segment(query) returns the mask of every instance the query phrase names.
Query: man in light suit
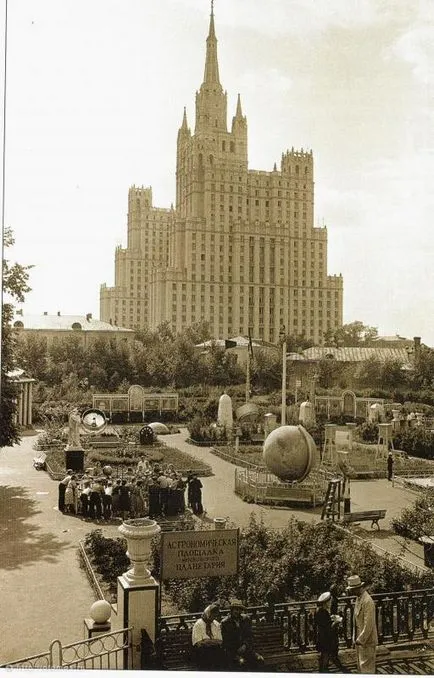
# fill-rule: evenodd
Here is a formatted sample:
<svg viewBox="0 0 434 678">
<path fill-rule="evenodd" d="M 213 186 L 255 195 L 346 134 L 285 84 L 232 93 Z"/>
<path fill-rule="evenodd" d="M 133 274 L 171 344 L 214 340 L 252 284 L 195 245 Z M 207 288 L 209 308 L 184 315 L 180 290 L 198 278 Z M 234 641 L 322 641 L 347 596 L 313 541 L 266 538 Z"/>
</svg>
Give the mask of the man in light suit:
<svg viewBox="0 0 434 678">
<path fill-rule="evenodd" d="M 375 674 L 376 648 L 378 644 L 378 638 L 376 624 L 375 604 L 365 587 L 365 583 L 361 581 L 359 575 L 352 575 L 348 578 L 347 585 L 347 590 L 350 595 L 356 595 L 356 600 L 354 610 L 354 641 L 356 650 L 357 664 L 359 673 L 370 674 Z"/>
</svg>

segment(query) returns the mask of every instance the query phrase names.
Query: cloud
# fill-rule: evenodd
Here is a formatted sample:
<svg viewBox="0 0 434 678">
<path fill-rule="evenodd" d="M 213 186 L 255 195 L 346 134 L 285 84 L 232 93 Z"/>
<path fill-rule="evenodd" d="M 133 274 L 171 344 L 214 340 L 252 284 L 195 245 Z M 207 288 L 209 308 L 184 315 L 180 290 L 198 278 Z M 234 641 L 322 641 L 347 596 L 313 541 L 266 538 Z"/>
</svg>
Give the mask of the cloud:
<svg viewBox="0 0 434 678">
<path fill-rule="evenodd" d="M 391 48 L 391 52 L 402 60 L 411 64 L 412 70 L 414 77 L 422 83 L 426 85 L 434 83 L 434 25 L 427 25 L 413 28 L 402 35 L 395 41 Z"/>
</svg>

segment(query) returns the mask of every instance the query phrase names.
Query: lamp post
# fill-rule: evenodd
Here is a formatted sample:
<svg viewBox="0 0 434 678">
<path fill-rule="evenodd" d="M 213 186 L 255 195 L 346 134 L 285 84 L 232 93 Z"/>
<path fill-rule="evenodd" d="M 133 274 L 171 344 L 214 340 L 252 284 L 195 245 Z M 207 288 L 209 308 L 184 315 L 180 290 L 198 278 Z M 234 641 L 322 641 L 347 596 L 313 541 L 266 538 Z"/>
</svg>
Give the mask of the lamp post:
<svg viewBox="0 0 434 678">
<path fill-rule="evenodd" d="M 286 339 L 286 330 L 285 325 L 281 325 L 279 333 L 279 338 L 282 343 L 282 383 L 281 406 L 281 424 L 282 426 L 286 425 L 286 366 L 287 368 L 286 361 L 287 344 Z"/>
</svg>

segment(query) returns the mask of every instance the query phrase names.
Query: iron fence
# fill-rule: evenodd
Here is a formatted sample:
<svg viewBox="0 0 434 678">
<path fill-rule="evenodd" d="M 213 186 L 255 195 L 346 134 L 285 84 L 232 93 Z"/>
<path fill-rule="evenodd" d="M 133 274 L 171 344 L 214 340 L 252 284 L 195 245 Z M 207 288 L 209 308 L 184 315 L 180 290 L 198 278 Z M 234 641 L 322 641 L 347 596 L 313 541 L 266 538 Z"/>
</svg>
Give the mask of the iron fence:
<svg viewBox="0 0 434 678">
<path fill-rule="evenodd" d="M 118 670 L 131 668 L 130 663 L 130 650 L 132 642 L 131 627 L 99 635 L 67 645 L 62 645 L 58 639 L 52 641 L 47 652 L 16 660 L 0 665 L 0 668 L 18 668 L 47 669 L 51 668 L 76 669 Z"/>
<path fill-rule="evenodd" d="M 376 613 L 379 644 L 385 645 L 430 638 L 430 625 L 434 610 L 434 588 L 410 591 L 379 593 L 372 595 L 376 605 Z M 302 601 L 250 607 L 246 608 L 254 626 L 264 623 L 276 622 L 280 625 L 283 633 L 283 650 L 294 654 L 315 650 L 316 637 L 315 639 L 314 617 L 317 606 L 316 601 Z M 339 634 L 339 643 L 342 648 L 352 647 L 354 609 L 355 597 L 341 597 L 338 603 L 338 613 L 342 618 Z M 202 613 L 185 614 L 161 617 L 159 623 L 159 634 L 170 634 L 175 636 L 178 631 L 191 628 Z"/>
</svg>

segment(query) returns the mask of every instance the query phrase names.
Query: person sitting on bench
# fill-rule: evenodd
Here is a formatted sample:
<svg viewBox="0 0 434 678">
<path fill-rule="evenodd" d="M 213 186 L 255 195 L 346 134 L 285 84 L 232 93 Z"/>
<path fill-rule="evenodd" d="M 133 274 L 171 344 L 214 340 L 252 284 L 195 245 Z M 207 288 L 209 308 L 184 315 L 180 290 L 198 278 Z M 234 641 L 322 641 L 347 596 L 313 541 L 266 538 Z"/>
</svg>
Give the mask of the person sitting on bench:
<svg viewBox="0 0 434 678">
<path fill-rule="evenodd" d="M 220 610 L 218 603 L 212 603 L 204 611 L 200 619 L 195 622 L 192 631 L 192 639 L 193 651 L 192 655 L 193 661 L 199 669 L 208 670 L 214 670 L 222 667 L 224 662 L 224 657 L 222 649 L 222 637 L 220 624 L 217 620 Z"/>
<path fill-rule="evenodd" d="M 256 667 L 264 662 L 263 657 L 255 651 L 253 644 L 253 636 L 252 625 L 250 619 L 247 615 L 242 613 L 245 608 L 242 602 L 233 598 L 230 602 L 230 614 L 223 619 L 221 624 L 223 643 L 223 647 L 230 667 L 246 669 Z"/>
</svg>

